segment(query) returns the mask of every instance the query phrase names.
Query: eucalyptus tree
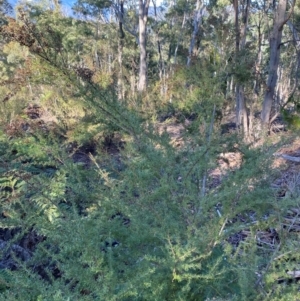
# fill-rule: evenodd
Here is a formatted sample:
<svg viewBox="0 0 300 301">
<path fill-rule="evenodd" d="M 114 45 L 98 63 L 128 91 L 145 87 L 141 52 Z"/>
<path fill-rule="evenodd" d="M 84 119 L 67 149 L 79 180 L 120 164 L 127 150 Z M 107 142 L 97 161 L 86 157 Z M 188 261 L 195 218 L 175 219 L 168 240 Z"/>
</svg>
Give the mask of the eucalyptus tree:
<svg viewBox="0 0 300 301">
<path fill-rule="evenodd" d="M 78 0 L 74 6 L 74 11 L 83 15 L 93 17 L 105 19 L 109 15 L 109 19 L 108 23 L 113 26 L 118 33 L 118 61 L 119 65 L 118 88 L 119 99 L 123 98 L 124 92 L 124 86 L 122 77 L 123 59 L 123 51 L 126 32 L 135 38 L 138 44 L 139 50 L 139 67 L 137 89 L 141 92 L 146 90 L 147 82 L 147 31 L 148 13 L 150 2 L 150 0 L 140 0 L 137 4 L 129 1 L 125 2 L 124 0 L 111 1 L 107 0 L 102 1 L 86 0 Z M 137 19 L 137 26 L 134 24 Z M 133 19 L 131 16 L 133 12 Z"/>
<path fill-rule="evenodd" d="M 277 84 L 278 76 L 278 69 L 280 62 L 281 45 L 283 33 L 284 26 L 290 18 L 295 5 L 295 0 L 293 2 L 290 6 L 290 10 L 287 14 L 288 0 L 279 0 L 276 6 L 274 6 L 274 14 L 273 27 L 270 36 L 270 54 L 268 76 L 266 89 L 263 104 L 261 115 L 262 123 L 264 127 L 268 126 L 270 122 L 270 118 L 272 106 L 274 102 L 275 90 Z"/>
<path fill-rule="evenodd" d="M 245 49 L 247 34 L 248 25 L 250 10 L 250 0 L 244 0 L 239 6 L 238 0 L 234 0 L 235 20 L 235 29 L 236 39 L 235 44 L 236 50 L 235 48 L 236 54 L 236 63 L 238 63 L 239 57 L 239 53 Z M 248 125 L 249 127 L 248 115 L 245 98 L 244 91 L 244 85 L 238 82 L 236 86 L 236 124 L 239 129 L 242 126 L 244 134 L 246 139 L 248 139 L 249 131 Z M 242 26 L 239 25 L 239 17 L 240 7 L 243 11 L 242 16 Z"/>
<path fill-rule="evenodd" d="M 138 87 L 138 91 L 141 92 L 145 91 L 147 87 L 147 48 L 146 50 L 147 44 L 147 30 L 148 14 L 150 2 L 150 0 L 139 0 L 139 9 L 138 13 L 139 27 L 139 45 L 140 53 L 139 72 Z"/>
<path fill-rule="evenodd" d="M 111 30 L 112 12 L 111 7 L 112 3 L 108 0 L 99 1 L 87 0 L 79 0 L 73 5 L 73 10 L 78 17 L 82 18 L 88 23 L 93 25 L 94 29 L 94 40 L 92 41 L 93 47 L 93 54 L 95 63 L 95 67 L 97 70 L 101 69 L 101 65 L 99 53 L 100 52 L 99 45 L 99 41 L 101 37 L 109 41 L 114 41 L 116 37 L 111 37 Z M 104 65 L 107 65 L 107 69 L 111 72 L 111 66 L 112 56 L 115 54 L 110 50 L 114 47 L 109 47 L 108 51 L 102 51 L 102 56 L 105 52 L 105 60 L 103 61 Z"/>
<path fill-rule="evenodd" d="M 193 29 L 191 38 L 190 43 L 188 54 L 187 62 L 187 66 L 190 66 L 192 57 L 194 50 L 196 39 L 203 16 L 205 12 L 205 6 L 202 0 L 197 0 L 195 9 L 194 13 L 193 22 Z"/>
<path fill-rule="evenodd" d="M 249 138 L 254 133 L 253 124 L 254 114 L 260 112 L 262 124 L 265 126 L 269 125 L 280 112 L 280 107 L 283 106 L 293 93 L 297 82 L 298 59 L 295 26 L 291 31 L 292 25 L 290 19 L 294 11 L 295 1 L 290 2 L 283 0 L 275 1 L 271 3 L 267 1 L 238 1 L 233 1 L 234 17 L 231 21 L 234 32 L 235 53 L 235 57 L 231 56 L 229 67 L 231 64 L 233 69 L 228 68 L 229 73 L 232 72 L 234 80 L 233 85 L 235 92 L 236 106 L 235 104 L 237 126 L 243 128 L 244 137 Z M 293 52 L 292 42 L 295 48 L 296 55 L 291 57 L 290 53 Z M 271 111 L 275 108 L 276 114 L 271 115 Z M 263 98 L 262 107 L 259 99 Z M 289 24 L 290 32 L 287 27 L 286 24 Z M 284 62 L 280 61 L 284 56 Z M 269 25 L 270 21 L 274 25 Z M 230 40 L 230 35 L 226 38 Z M 269 42 L 269 49 L 267 46 Z"/>
</svg>

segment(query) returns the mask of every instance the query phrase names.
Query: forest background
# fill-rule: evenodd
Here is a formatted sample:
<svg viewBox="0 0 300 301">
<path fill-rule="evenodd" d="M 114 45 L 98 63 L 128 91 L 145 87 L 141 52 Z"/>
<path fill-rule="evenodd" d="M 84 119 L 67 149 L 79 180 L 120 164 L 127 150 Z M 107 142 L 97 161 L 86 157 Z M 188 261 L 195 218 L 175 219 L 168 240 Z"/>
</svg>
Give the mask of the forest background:
<svg viewBox="0 0 300 301">
<path fill-rule="evenodd" d="M 300 259 L 299 254 L 300 208 L 299 140 L 297 136 L 299 127 L 300 3 L 294 0 L 240 0 L 186 0 L 166 1 L 162 4 L 145 0 L 78 0 L 68 12 L 59 1 L 34 1 L 18 2 L 13 7 L 4 0 L 0 1 L 0 300 L 290 300 L 299 300 Z"/>
</svg>

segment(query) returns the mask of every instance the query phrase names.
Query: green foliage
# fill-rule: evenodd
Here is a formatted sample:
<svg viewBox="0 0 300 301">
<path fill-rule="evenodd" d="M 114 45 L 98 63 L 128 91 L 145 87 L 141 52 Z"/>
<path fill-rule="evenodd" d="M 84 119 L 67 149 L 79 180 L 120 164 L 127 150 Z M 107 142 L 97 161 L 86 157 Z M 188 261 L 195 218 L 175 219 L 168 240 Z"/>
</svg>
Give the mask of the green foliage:
<svg viewBox="0 0 300 301">
<path fill-rule="evenodd" d="M 265 203 L 266 189 L 262 181 L 264 195 L 260 189 L 249 190 L 250 183 L 264 177 L 264 155 L 258 151 L 244 150 L 245 166 L 230 177 L 214 192 L 209 192 L 203 197 L 199 186 L 207 170 L 215 166 L 215 155 L 221 150 L 217 140 L 213 140 L 208 151 L 206 144 L 196 150 L 174 150 L 165 136 L 161 138 L 149 129 L 138 141 L 128 142 L 122 157 L 126 164 L 126 168 L 114 174 L 101 166 L 101 153 L 95 157 L 95 165 L 88 169 L 72 163 L 54 141 L 27 137 L 4 141 L 9 151 L 1 157 L 10 164 L 8 170 L 19 164 L 14 178 L 25 181 L 25 191 L 17 185 L 18 181 L 10 182 L 4 187 L 14 187 L 19 192 L 14 198 L 11 191 L 10 205 L 5 207 L 8 218 L 1 220 L 2 225 L 12 225 L 18 220 L 23 224 L 30 226 L 48 239 L 38 244 L 33 256 L 28 263 L 20 263 L 21 270 L 8 273 L 7 286 L 2 293 L 3 298 L 18 300 L 143 300 L 204 300 L 215 297 L 228 298 L 235 295 L 248 301 L 254 290 L 257 255 L 249 256 L 249 252 L 243 257 L 248 267 L 252 266 L 252 276 L 245 270 L 240 257 L 225 249 L 222 242 L 230 233 L 219 232 L 226 219 L 219 217 L 213 208 L 217 203 L 222 202 L 224 218 L 231 219 L 238 213 L 253 209 L 263 213 L 266 208 Z M 257 168 L 252 168 L 246 163 L 255 158 Z M 32 268 L 37 265 L 43 268 L 44 272 Z M 60 276 L 55 276 L 55 267 L 59 270 Z M 237 228 L 234 224 L 230 232 Z M 53 171 L 48 172 L 49 165 Z"/>
<path fill-rule="evenodd" d="M 202 63 L 194 62 L 190 68 L 175 65 L 174 76 L 168 79 L 167 100 L 173 102 L 170 106 L 179 122 L 192 115 L 196 116 L 181 137 L 183 143 L 181 148 L 173 147 L 167 134 L 160 134 L 155 130 L 156 124 L 147 119 L 152 113 L 138 111 L 145 104 L 135 104 L 139 97 L 118 102 L 112 71 L 98 68 L 88 81 L 74 72 L 76 64 L 94 69 L 94 52 L 101 48 L 104 55 L 112 51 L 110 47 L 117 44 L 109 41 L 110 33 L 101 33 L 103 40 L 92 39 L 93 27 L 90 23 L 63 17 L 57 9 L 53 11 L 28 5 L 29 16 L 35 23 L 36 37 L 43 37 L 44 52 L 30 54 L 13 43 L 8 45 L 5 65 L 18 64 L 29 73 L 14 73 L 22 78 L 17 97 L 9 102 L 11 118 L 3 118 L 0 141 L 0 224 L 2 229 L 21 229 L 21 233 L 12 237 L 1 249 L 1 265 L 6 262 L 8 251 L 17 269 L 0 268 L 0 300 L 31 300 L 35 301 L 70 300 L 186 300 L 289 300 L 297 290 L 296 285 L 280 285 L 279 280 L 286 277 L 286 269 L 292 270 L 300 259 L 296 256 L 298 235 L 291 240 L 281 226 L 282 213 L 299 201 L 298 180 L 297 176 L 284 202 L 280 202 L 270 188 L 270 160 L 275 148 L 266 145 L 252 148 L 235 135 L 219 135 L 217 115 L 223 104 L 224 90 L 221 63 L 226 60 L 209 43 Z M 260 245 L 258 232 L 276 229 L 281 235 L 280 247 L 275 251 Z M 24 110 L 31 102 L 54 114 L 54 125 L 37 116 L 36 124 Z M 241 66 L 234 70 L 237 80 L 246 84 L 250 78 L 247 53 L 241 53 Z M 15 250 L 19 240 L 27 233 L 35 233 L 41 238 L 20 247 L 23 252 L 29 250 L 29 259 L 22 258 Z M 224 174 L 217 168 L 225 153 L 239 154 L 241 158 L 235 167 L 229 166 Z M 110 2 L 78 2 L 89 14 L 106 8 Z M 192 11 L 192 4 L 187 8 L 184 1 L 179 1 L 169 16 L 179 16 Z M 7 130 L 14 114 L 29 125 L 12 132 Z M 235 246 L 230 238 L 241 231 L 247 231 L 248 236 Z M 110 138 L 117 132 L 124 140 L 121 148 Z M 125 58 L 136 58 L 137 52 L 130 53 L 129 46 L 124 52 Z M 240 221 L 240 217 L 249 216 L 254 212 L 256 220 Z M 177 42 L 176 36 L 164 29 L 164 34 L 172 36 L 172 48 Z M 220 172 L 217 185 L 212 172 Z M 153 104 L 155 96 L 147 95 L 147 101 Z M 4 80 L 14 77 L 7 69 Z M 135 68 L 135 62 L 130 62 L 126 68 Z M 16 104 L 19 98 L 24 100 L 18 108 Z M 9 107 L 5 104 L 2 108 L 3 112 Z M 154 69 L 153 60 L 148 63 Z M 101 139 L 109 144 L 103 146 Z M 127 43 L 134 43 L 127 37 Z M 227 4 L 221 0 L 220 6 Z"/>
<path fill-rule="evenodd" d="M 99 1 L 91 0 L 77 0 L 73 8 L 76 13 L 84 15 L 88 15 L 97 16 L 101 11 L 102 10 L 108 9 L 112 4 L 113 3 L 109 0 L 103 0 Z"/>
<path fill-rule="evenodd" d="M 172 94 L 170 96 L 172 100 L 172 105 L 175 111 L 183 113 L 187 118 L 192 114 L 196 114 L 200 113 L 199 115 L 202 121 L 210 121 L 214 105 L 218 107 L 223 103 L 220 97 L 221 93 L 221 87 L 219 78 L 215 77 L 214 70 L 209 68 L 211 66 L 202 65 L 198 65 L 187 68 L 179 68 L 170 83 Z"/>
<path fill-rule="evenodd" d="M 284 109 L 281 110 L 284 121 L 286 122 L 291 129 L 298 130 L 300 127 L 300 117 L 298 115 L 298 109 L 297 107 L 296 112 L 291 112 L 290 110 Z"/>
</svg>

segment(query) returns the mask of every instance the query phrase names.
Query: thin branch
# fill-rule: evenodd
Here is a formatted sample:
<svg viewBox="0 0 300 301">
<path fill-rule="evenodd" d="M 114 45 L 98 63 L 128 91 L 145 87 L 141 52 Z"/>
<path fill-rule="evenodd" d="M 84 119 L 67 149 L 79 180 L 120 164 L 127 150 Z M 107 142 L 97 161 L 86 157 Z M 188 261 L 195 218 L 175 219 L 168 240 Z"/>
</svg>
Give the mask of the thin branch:
<svg viewBox="0 0 300 301">
<path fill-rule="evenodd" d="M 279 48 L 283 45 L 291 42 L 300 42 L 300 40 L 296 40 L 292 39 L 294 40 L 290 40 L 282 42 L 278 45 L 278 49 Z"/>
<path fill-rule="evenodd" d="M 124 14 L 121 13 L 119 7 L 115 4 L 113 4 L 113 7 L 116 13 L 116 15 L 120 22 L 122 22 L 124 27 L 128 33 L 129 33 L 134 37 L 135 37 L 138 42 L 138 40 L 137 31 L 133 29 L 131 29 L 129 28 L 124 20 Z M 121 16 L 121 21 L 120 19 Z"/>
<path fill-rule="evenodd" d="M 288 22 L 291 17 L 293 12 L 294 12 L 294 8 L 295 6 L 296 0 L 293 0 L 293 1 L 290 12 L 289 13 L 287 17 L 283 22 L 279 28 L 279 30 L 282 30 L 284 25 Z"/>
</svg>

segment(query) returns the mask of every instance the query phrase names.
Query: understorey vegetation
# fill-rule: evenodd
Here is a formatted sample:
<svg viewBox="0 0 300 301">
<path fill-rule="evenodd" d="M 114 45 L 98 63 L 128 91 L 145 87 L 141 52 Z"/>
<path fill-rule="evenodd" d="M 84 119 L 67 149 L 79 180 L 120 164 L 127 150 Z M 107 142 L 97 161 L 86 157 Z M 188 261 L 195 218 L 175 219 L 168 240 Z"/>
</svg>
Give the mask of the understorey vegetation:
<svg viewBox="0 0 300 301">
<path fill-rule="evenodd" d="M 164 300 L 262 300 L 295 301 L 299 299 L 300 262 L 299 251 L 300 216 L 299 119 L 299 87 L 298 82 L 300 61 L 298 32 L 300 27 L 299 3 L 281 0 L 270 4 L 266 1 L 200 1 L 168 3 L 160 6 L 147 0 L 138 3 L 144 15 L 142 19 L 135 4 L 118 1 L 79 1 L 74 5 L 72 17 L 67 15 L 58 1 L 39 1 L 16 5 L 14 16 L 8 2 L 0 1 L 0 299 L 10 301 L 113 300 L 117 301 Z M 275 67 L 276 80 L 270 78 Z"/>
</svg>

